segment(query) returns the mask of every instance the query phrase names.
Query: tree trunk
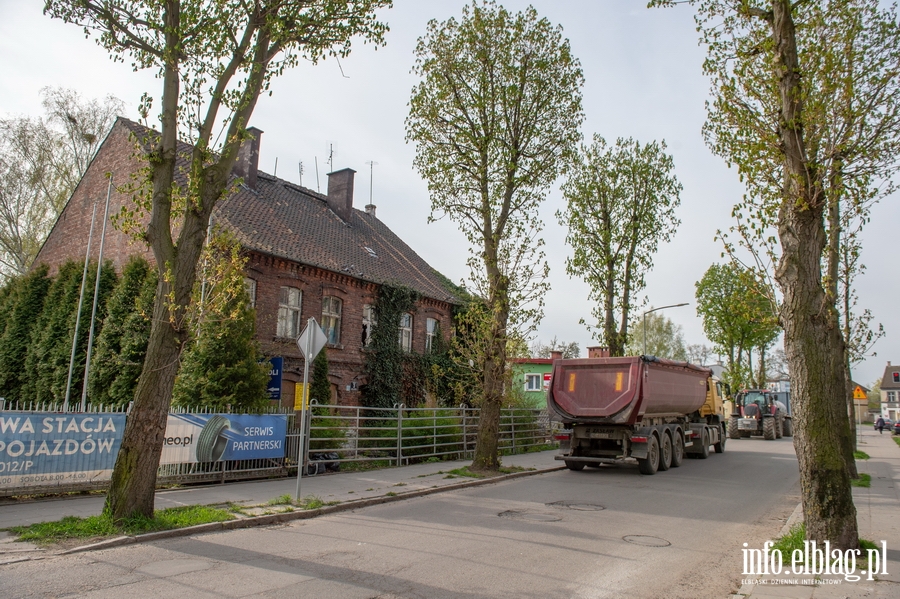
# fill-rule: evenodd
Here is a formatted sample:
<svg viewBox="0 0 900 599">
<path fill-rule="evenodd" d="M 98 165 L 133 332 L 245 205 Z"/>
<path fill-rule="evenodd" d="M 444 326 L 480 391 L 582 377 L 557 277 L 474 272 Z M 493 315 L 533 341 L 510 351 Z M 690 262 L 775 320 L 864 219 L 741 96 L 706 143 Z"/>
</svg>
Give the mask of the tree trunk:
<svg viewBox="0 0 900 599">
<path fill-rule="evenodd" d="M 499 449 L 500 415 L 504 391 L 504 383 L 506 367 L 506 331 L 509 311 L 508 304 L 508 280 L 498 271 L 494 271 L 491 298 L 492 322 L 484 375 L 484 394 L 479 417 L 479 424 L 473 461 L 471 467 L 472 471 L 496 471 L 500 468 Z"/>
<path fill-rule="evenodd" d="M 844 346 L 833 301 L 829 301 L 821 280 L 821 258 L 826 242 L 824 223 L 825 200 L 819 172 L 807 159 L 802 122 L 803 98 L 795 35 L 790 0 L 773 0 L 770 22 L 774 37 L 781 106 L 780 135 L 785 154 L 784 195 L 778 217 L 778 231 L 783 253 L 775 276 L 784 296 L 781 317 L 785 333 L 785 349 L 790 364 L 795 426 L 794 442 L 799 464 L 807 538 L 819 542 L 830 541 L 835 548 L 858 549 L 858 533 L 845 448 L 849 448 L 849 430 L 845 399 Z"/>
<path fill-rule="evenodd" d="M 152 517 L 154 510 L 155 486 L 172 390 L 178 367 L 181 346 L 169 322 L 169 313 L 165 295 L 167 286 L 161 279 L 158 285 L 154 308 L 154 314 L 145 361 L 135 394 L 135 403 L 127 419 L 121 448 L 118 454 L 104 509 L 117 521 L 136 515 Z"/>
</svg>

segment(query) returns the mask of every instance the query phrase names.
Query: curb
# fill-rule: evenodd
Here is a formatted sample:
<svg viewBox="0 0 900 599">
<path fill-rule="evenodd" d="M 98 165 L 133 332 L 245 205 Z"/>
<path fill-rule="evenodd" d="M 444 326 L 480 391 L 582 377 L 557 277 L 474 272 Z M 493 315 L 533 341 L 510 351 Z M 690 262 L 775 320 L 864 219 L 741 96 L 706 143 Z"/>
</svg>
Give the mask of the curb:
<svg viewBox="0 0 900 599">
<path fill-rule="evenodd" d="M 803 516 L 802 503 L 798 503 L 798 504 L 782 528 L 779 536 L 786 536 L 795 525 L 803 521 Z"/>
<path fill-rule="evenodd" d="M 284 523 L 290 521 L 311 519 L 316 517 L 425 496 L 472 487 L 482 486 L 524 477 L 564 470 L 565 466 L 553 467 L 512 473 L 494 477 L 461 482 L 424 489 L 349 501 L 314 509 L 250 517 L 143 534 L 121 536 L 62 551 L 55 555 L 67 555 L 165 539 L 226 530 L 231 530 Z"/>
</svg>

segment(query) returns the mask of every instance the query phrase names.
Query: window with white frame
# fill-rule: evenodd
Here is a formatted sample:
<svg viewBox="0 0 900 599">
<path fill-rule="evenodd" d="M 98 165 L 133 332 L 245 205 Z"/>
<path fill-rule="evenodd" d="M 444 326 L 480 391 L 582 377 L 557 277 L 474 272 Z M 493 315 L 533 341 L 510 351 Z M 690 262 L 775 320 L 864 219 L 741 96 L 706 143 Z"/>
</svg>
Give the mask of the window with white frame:
<svg viewBox="0 0 900 599">
<path fill-rule="evenodd" d="M 249 297 L 251 307 L 255 307 L 256 299 L 257 282 L 253 279 L 244 277 L 245 288 Z"/>
<path fill-rule="evenodd" d="M 432 352 L 435 337 L 439 334 L 439 330 L 440 324 L 438 320 L 431 318 L 426 318 L 426 336 L 425 349 L 426 353 Z"/>
<path fill-rule="evenodd" d="M 894 403 L 896 400 L 896 395 L 894 391 L 888 391 L 887 394 L 887 402 L 890 403 Z"/>
<path fill-rule="evenodd" d="M 341 318 L 342 300 L 333 296 L 323 296 L 322 319 L 322 328 L 326 335 L 328 344 L 336 345 L 340 343 L 340 334 Z"/>
<path fill-rule="evenodd" d="M 277 326 L 277 336 L 285 338 L 294 338 L 299 337 L 301 317 L 301 304 L 302 294 L 300 290 L 292 287 L 281 287 L 279 297 L 279 308 Z"/>
<path fill-rule="evenodd" d="M 376 322 L 373 304 L 365 304 L 363 308 L 362 331 L 362 345 L 365 347 L 371 344 L 373 329 L 376 323 Z"/>
<path fill-rule="evenodd" d="M 413 319 L 412 315 L 408 313 L 404 313 L 400 318 L 399 337 L 399 343 L 402 350 L 409 352 L 412 348 L 412 333 Z"/>
<path fill-rule="evenodd" d="M 525 374 L 525 391 L 542 391 L 542 374 Z"/>
</svg>

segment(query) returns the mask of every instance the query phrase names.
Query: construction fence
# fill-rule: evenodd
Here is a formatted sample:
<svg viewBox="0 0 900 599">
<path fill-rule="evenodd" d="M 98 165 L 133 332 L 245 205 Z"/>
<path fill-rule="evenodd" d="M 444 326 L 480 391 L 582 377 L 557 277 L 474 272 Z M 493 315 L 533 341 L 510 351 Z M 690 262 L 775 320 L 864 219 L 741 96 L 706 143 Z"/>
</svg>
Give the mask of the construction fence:
<svg viewBox="0 0 900 599">
<path fill-rule="evenodd" d="M 370 408 L 353 406 L 321 405 L 313 403 L 306 419 L 305 449 L 300 451 L 300 414 L 293 412 L 255 415 L 175 409 L 169 414 L 158 474 L 157 485 L 220 482 L 296 475 L 300 455 L 307 475 L 349 468 L 403 465 L 428 460 L 471 459 L 475 448 L 480 409 L 463 406 L 452 408 Z M 46 404 L 13 405 L 0 399 L 0 496 L 71 492 L 107 488 L 124 432 L 127 410 L 90 405 L 85 412 L 64 410 L 62 406 Z M 522 453 L 546 448 L 554 443 L 552 426 L 546 411 L 511 408 L 501 410 L 499 445 L 502 454 Z"/>
</svg>

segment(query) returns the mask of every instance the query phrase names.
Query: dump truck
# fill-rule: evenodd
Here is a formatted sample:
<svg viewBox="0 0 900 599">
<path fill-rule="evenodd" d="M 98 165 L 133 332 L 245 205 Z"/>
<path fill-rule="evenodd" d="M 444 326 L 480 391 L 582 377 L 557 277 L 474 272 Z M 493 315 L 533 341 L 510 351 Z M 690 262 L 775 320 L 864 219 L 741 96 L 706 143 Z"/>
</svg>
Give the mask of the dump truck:
<svg viewBox="0 0 900 599">
<path fill-rule="evenodd" d="M 766 440 L 773 440 L 784 437 L 791 437 L 793 426 L 788 404 L 788 396 L 784 393 L 780 394 L 764 389 L 746 389 L 739 392 L 735 398 L 734 406 L 729 425 L 729 434 L 732 439 L 755 436 L 761 436 Z"/>
<path fill-rule="evenodd" d="M 711 445 L 716 453 L 724 452 L 726 438 L 720 386 L 715 384 L 710 370 L 695 365 L 647 356 L 569 359 L 554 361 L 547 401 L 551 417 L 561 422 L 564 428 L 557 436 L 561 446 L 556 459 L 564 462 L 568 469 L 578 471 L 585 467 L 617 462 L 629 458 L 637 459 L 640 473 L 650 475 L 681 465 L 685 457 L 708 458 Z"/>
</svg>

